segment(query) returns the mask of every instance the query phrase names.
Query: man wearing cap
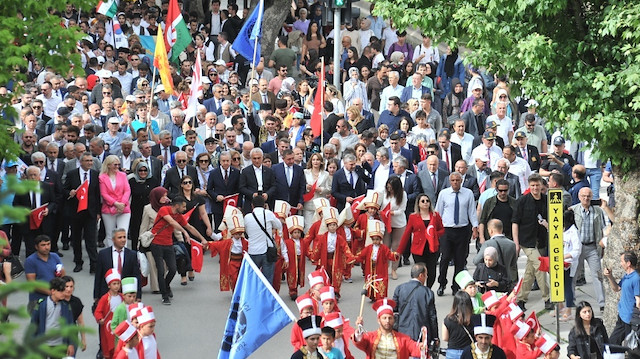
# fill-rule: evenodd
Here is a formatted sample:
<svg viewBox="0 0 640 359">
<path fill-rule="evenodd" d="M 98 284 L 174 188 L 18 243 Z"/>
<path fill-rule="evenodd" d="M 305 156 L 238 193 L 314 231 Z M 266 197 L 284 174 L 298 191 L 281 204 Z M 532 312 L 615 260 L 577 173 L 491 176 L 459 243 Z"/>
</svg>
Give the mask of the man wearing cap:
<svg viewBox="0 0 640 359">
<path fill-rule="evenodd" d="M 538 149 L 539 153 L 547 153 L 548 150 L 547 137 L 544 129 L 541 125 L 537 124 L 536 118 L 534 115 L 528 114 L 524 116 L 524 126 L 519 128 L 516 132 L 523 131 L 528 138 L 528 143 Z"/>
<path fill-rule="evenodd" d="M 552 173 L 559 173 L 563 174 L 564 178 L 563 186 L 567 189 L 569 188 L 570 184 L 572 169 L 576 163 L 573 157 L 569 154 L 564 152 L 565 146 L 565 139 L 561 136 L 556 136 L 553 141 L 554 148 L 553 152 L 547 155 L 547 160 L 543 162 L 539 172 L 541 176 L 547 177 Z"/>
<path fill-rule="evenodd" d="M 318 359 L 323 358 L 318 349 L 318 345 L 322 329 L 321 322 L 322 324 L 322 317 L 314 315 L 310 315 L 297 321 L 297 325 L 301 330 L 305 341 L 305 345 L 295 352 L 291 357 L 291 359 Z"/>
<path fill-rule="evenodd" d="M 502 150 L 495 144 L 496 138 L 495 134 L 491 131 L 486 131 L 482 136 L 482 143 L 475 147 L 472 152 L 472 156 L 474 159 L 483 158 L 487 158 L 487 167 L 492 169 L 497 162 L 497 160 L 503 157 Z"/>
<path fill-rule="evenodd" d="M 65 106 L 60 106 L 55 112 L 55 117 L 48 121 L 45 126 L 45 132 L 51 136 L 54 132 L 56 125 L 66 124 L 68 119 L 71 114 L 71 109 Z M 43 139 L 47 139 L 49 142 L 53 141 L 44 136 Z M 59 134 L 55 137 L 62 137 L 65 135 Z M 55 138 L 56 141 L 59 141 L 59 138 Z"/>
<path fill-rule="evenodd" d="M 115 153 L 119 151 L 121 146 L 122 141 L 126 139 L 131 141 L 131 135 L 125 133 L 120 131 L 120 120 L 116 117 L 111 117 L 107 122 L 107 131 L 103 132 L 97 136 L 104 141 L 109 147 L 109 153 Z"/>
<path fill-rule="evenodd" d="M 375 302 L 372 307 L 376 312 L 379 326 L 377 331 L 364 332 L 363 327 L 363 317 L 358 317 L 356 323 L 358 327 L 352 337 L 356 347 L 365 352 L 367 359 L 380 358 L 386 358 L 409 359 L 409 357 L 421 357 L 421 345 L 414 341 L 407 335 L 393 330 L 394 320 L 393 312 L 396 305 L 395 301 L 385 298 Z"/>
<path fill-rule="evenodd" d="M 487 314 L 472 314 L 471 321 L 473 325 L 473 333 L 475 342 L 473 343 L 462 352 L 460 359 L 477 359 L 481 358 L 486 359 L 506 359 L 506 354 L 501 348 L 495 345 L 491 344 L 494 334 L 494 329 L 493 327 L 496 320 L 495 316 Z"/>
<path fill-rule="evenodd" d="M 519 129 L 516 131 L 514 136 L 515 140 L 515 144 L 514 148 L 517 156 L 523 159 L 528 163 L 530 167 L 533 172 L 537 172 L 540 168 L 541 164 L 541 160 L 539 152 L 537 147 L 528 144 L 528 138 L 525 131 Z"/>
<path fill-rule="evenodd" d="M 425 285 L 427 278 L 427 269 L 424 263 L 415 263 L 411 269 L 411 280 L 395 288 L 393 299 L 398 305 L 395 310 L 399 313 L 398 321 L 399 319 L 398 331 L 407 335 L 413 340 L 418 341 L 421 333 L 421 329 L 423 326 L 427 328 L 427 342 L 430 343 L 434 340 L 438 340 L 438 327 L 437 314 L 435 304 L 435 296 L 431 289 Z"/>
<path fill-rule="evenodd" d="M 540 125 L 542 126 L 543 119 L 537 114 L 537 107 L 539 107 L 539 103 L 534 99 L 529 99 L 525 106 L 527 108 L 527 112 L 521 114 L 520 117 L 520 121 L 519 126 L 524 126 L 524 121 L 526 116 L 528 115 L 532 115 L 535 117 L 535 121 L 536 125 Z"/>
<path fill-rule="evenodd" d="M 528 177 L 533 173 L 529 165 L 525 160 L 521 158 L 516 156 L 516 148 L 510 145 L 506 145 L 503 149 L 503 154 L 504 158 L 509 162 L 509 167 L 508 172 L 515 176 L 519 179 L 520 189 L 525 192 L 528 188 Z"/>
<path fill-rule="evenodd" d="M 495 136 L 495 144 L 501 149 L 504 147 L 505 143 L 503 139 L 497 135 L 498 123 L 494 121 L 487 121 L 484 128 L 484 132 L 492 132 Z M 483 135 L 479 135 L 474 138 L 474 144 L 473 146 L 474 148 L 482 144 Z"/>
<path fill-rule="evenodd" d="M 502 138 L 505 143 L 510 143 L 513 136 L 513 123 L 511 118 L 507 116 L 507 108 L 508 102 L 496 102 L 496 114 L 488 117 L 486 121 L 495 121 L 498 125 L 497 136 Z"/>
</svg>

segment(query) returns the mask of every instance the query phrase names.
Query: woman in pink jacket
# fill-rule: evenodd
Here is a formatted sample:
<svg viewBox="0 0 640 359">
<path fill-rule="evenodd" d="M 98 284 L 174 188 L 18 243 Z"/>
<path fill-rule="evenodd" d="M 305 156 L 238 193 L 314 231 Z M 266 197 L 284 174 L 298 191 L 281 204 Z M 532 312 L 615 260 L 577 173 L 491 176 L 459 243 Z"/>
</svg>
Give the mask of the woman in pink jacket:
<svg viewBox="0 0 640 359">
<path fill-rule="evenodd" d="M 107 247 L 113 244 L 111 239 L 113 230 L 120 227 L 126 231 L 128 230 L 131 215 L 130 210 L 130 196 L 131 192 L 126 173 L 120 170 L 120 161 L 118 157 L 114 155 L 109 155 L 104 161 L 102 165 L 101 173 L 99 177 L 100 189 L 102 200 L 101 217 L 103 221 L 105 229 Z"/>
</svg>

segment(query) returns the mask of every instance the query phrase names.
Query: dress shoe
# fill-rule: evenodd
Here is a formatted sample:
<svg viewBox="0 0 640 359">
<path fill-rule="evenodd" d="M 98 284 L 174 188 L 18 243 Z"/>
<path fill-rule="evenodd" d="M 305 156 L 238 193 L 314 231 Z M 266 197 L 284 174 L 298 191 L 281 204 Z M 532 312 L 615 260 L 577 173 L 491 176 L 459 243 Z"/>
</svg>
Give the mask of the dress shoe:
<svg viewBox="0 0 640 359">
<path fill-rule="evenodd" d="M 585 278 L 581 278 L 576 281 L 576 286 L 582 286 L 586 284 L 586 280 Z"/>
<path fill-rule="evenodd" d="M 550 302 L 550 300 L 546 300 L 548 301 L 545 301 L 545 309 L 548 310 L 553 310 L 555 306 L 554 303 Z"/>
<path fill-rule="evenodd" d="M 162 304 L 165 305 L 171 305 L 171 302 L 169 298 L 163 298 L 162 300 Z"/>
<path fill-rule="evenodd" d="M 96 270 L 94 265 L 90 266 L 90 274 L 95 274 Z"/>
<path fill-rule="evenodd" d="M 105 248 L 105 243 L 103 241 L 99 241 L 98 243 L 98 247 L 101 248 Z"/>
<path fill-rule="evenodd" d="M 83 267 L 82 264 L 76 264 L 76 265 L 73 270 L 74 274 L 75 273 L 82 271 Z"/>
<path fill-rule="evenodd" d="M 290 298 L 293 302 L 294 301 L 297 299 L 298 295 L 296 294 L 292 294 L 291 296 L 290 294 Z"/>
<path fill-rule="evenodd" d="M 172 288 L 167 288 L 167 294 L 169 298 L 173 298 L 173 293 L 171 289 Z"/>
<path fill-rule="evenodd" d="M 518 300 L 517 305 L 524 311 L 526 311 L 525 302 L 526 301 L 521 301 L 523 300 L 519 301 Z"/>
<path fill-rule="evenodd" d="M 68 243 L 64 243 L 62 249 L 65 250 L 69 250 L 70 248 L 69 244 Z"/>
<path fill-rule="evenodd" d="M 440 286 L 437 291 L 437 295 L 439 296 L 443 296 L 444 295 L 445 287 L 446 286 Z"/>
<path fill-rule="evenodd" d="M 403 261 L 403 264 L 408 266 L 409 264 L 410 266 L 410 260 L 407 258 L 406 257 Z"/>
<path fill-rule="evenodd" d="M 55 253 L 61 258 L 65 256 L 61 253 L 59 252 L 58 252 L 53 252 Z"/>
</svg>

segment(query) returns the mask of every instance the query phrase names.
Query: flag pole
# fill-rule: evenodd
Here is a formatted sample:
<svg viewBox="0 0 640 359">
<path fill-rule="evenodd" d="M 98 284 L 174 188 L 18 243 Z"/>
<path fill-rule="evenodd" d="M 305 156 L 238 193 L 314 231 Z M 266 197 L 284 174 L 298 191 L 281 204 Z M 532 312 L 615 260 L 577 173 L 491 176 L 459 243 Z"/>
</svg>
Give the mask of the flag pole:
<svg viewBox="0 0 640 359">
<path fill-rule="evenodd" d="M 151 99 L 149 102 L 148 113 L 149 119 L 151 115 L 150 114 L 152 109 L 152 105 L 154 93 L 155 84 L 156 80 L 156 76 L 157 68 L 156 69 L 154 65 L 153 68 L 153 72 L 151 88 Z"/>
<path fill-rule="evenodd" d="M 254 44 L 253 57 L 251 65 L 252 69 L 251 73 L 251 77 L 250 80 L 253 80 L 255 77 L 255 68 L 257 52 L 258 39 L 257 35 L 254 41 Z"/>
<path fill-rule="evenodd" d="M 321 100 L 319 105 L 321 106 L 320 114 L 321 124 L 321 129 L 320 127 L 321 135 L 321 153 L 325 153 L 323 152 L 324 144 L 323 136 L 324 132 L 323 130 L 324 124 L 324 117 L 322 113 L 322 112 L 324 108 L 324 84 L 319 83 L 317 87 L 318 89 L 322 90 L 321 94 L 320 95 Z M 322 77 L 321 75 L 320 81 L 325 81 L 326 76 L 325 73 L 325 68 L 324 57 L 325 56 L 321 57 L 321 67 L 322 65 L 321 71 Z"/>
<path fill-rule="evenodd" d="M 114 21 L 112 17 L 111 20 L 112 36 L 114 51 L 117 51 L 116 40 L 116 36 L 114 26 Z"/>
</svg>

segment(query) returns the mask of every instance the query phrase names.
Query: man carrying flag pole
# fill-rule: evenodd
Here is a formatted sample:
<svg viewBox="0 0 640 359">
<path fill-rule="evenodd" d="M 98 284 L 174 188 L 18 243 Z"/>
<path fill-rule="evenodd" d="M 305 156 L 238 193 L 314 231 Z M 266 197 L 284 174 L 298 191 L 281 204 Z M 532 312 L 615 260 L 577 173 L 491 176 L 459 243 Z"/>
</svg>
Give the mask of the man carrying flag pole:
<svg viewBox="0 0 640 359">
<path fill-rule="evenodd" d="M 235 358 L 246 358 L 287 325 L 296 320 L 294 316 L 246 252 L 245 252 L 233 296 L 218 359 Z"/>
</svg>

